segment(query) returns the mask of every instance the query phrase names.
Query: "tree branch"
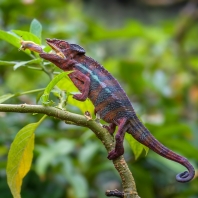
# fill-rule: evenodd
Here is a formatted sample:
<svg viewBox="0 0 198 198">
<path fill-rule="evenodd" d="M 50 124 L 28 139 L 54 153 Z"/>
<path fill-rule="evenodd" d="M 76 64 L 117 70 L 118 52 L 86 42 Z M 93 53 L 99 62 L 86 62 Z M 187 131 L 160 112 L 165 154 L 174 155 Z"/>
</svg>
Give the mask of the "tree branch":
<svg viewBox="0 0 198 198">
<path fill-rule="evenodd" d="M 34 113 L 45 114 L 49 116 L 57 118 L 66 122 L 74 123 L 76 125 L 87 127 L 92 130 L 101 141 L 104 145 L 107 151 L 110 152 L 113 148 L 114 150 L 114 142 L 113 138 L 108 131 L 95 121 L 89 119 L 85 116 L 80 115 L 76 114 L 63 110 L 53 107 L 47 107 L 40 105 L 33 105 L 23 104 L 19 105 L 7 104 L 0 104 L 0 112 L 11 112 L 30 113 Z M 113 160 L 113 163 L 115 167 L 119 173 L 121 178 L 123 187 L 124 189 L 124 193 L 117 191 L 118 190 L 112 191 L 108 191 L 105 193 L 109 196 L 121 195 L 119 196 L 121 197 L 132 198 L 139 198 L 139 196 L 138 196 L 134 179 L 123 157 L 124 156 L 121 156 L 115 160 Z M 107 194 L 110 192 L 112 194 Z"/>
</svg>

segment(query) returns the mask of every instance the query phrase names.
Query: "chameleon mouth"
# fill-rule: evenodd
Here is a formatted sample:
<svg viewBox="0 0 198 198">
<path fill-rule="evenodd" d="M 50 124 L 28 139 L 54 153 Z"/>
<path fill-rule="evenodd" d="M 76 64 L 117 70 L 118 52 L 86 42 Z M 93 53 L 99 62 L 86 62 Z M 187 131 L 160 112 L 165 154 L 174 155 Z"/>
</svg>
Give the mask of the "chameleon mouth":
<svg viewBox="0 0 198 198">
<path fill-rule="evenodd" d="M 52 44 L 50 39 L 46 39 L 46 43 L 50 46 L 55 53 L 57 55 L 62 58 L 66 59 L 65 55 L 62 53 L 61 49 L 60 49 L 55 45 L 53 43 Z"/>
</svg>

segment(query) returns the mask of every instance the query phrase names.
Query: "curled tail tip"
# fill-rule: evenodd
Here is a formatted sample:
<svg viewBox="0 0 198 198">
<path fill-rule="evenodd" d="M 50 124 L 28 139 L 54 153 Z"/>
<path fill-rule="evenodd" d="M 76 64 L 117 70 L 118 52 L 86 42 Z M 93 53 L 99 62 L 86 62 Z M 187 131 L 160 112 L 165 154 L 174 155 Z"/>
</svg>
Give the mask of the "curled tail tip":
<svg viewBox="0 0 198 198">
<path fill-rule="evenodd" d="M 186 171 L 184 172 L 176 175 L 176 179 L 178 182 L 182 182 L 183 183 L 188 182 L 194 178 L 195 172 L 194 170 L 190 171 L 191 172 Z"/>
</svg>

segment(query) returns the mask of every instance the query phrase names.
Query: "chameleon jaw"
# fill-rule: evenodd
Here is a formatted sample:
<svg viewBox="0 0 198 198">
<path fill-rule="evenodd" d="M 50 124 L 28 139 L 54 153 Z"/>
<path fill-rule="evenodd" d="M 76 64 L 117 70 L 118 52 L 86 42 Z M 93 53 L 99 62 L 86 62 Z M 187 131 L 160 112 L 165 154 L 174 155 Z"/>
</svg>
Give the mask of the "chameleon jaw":
<svg viewBox="0 0 198 198">
<path fill-rule="evenodd" d="M 59 48 L 49 41 L 48 40 L 46 41 L 49 46 L 54 50 L 55 54 L 62 58 L 66 59 L 65 55 L 63 54 Z"/>
<path fill-rule="evenodd" d="M 23 50 L 30 49 L 28 50 L 33 51 L 39 53 L 40 55 L 43 54 L 48 54 L 44 52 L 42 48 L 42 47 L 35 43 L 31 41 L 23 41 L 22 38 L 20 42 L 21 46 L 19 49 L 19 50 Z M 62 51 L 52 43 L 48 40 L 47 39 L 47 44 L 50 46 L 57 56 L 63 59 L 67 59 L 66 58 Z"/>
</svg>

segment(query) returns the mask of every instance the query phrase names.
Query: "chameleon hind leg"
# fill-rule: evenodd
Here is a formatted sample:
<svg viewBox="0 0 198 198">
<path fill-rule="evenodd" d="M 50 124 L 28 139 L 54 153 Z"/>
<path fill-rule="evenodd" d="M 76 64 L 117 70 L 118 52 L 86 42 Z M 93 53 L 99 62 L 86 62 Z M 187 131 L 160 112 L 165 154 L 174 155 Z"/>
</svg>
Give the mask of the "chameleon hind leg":
<svg viewBox="0 0 198 198">
<path fill-rule="evenodd" d="M 111 160 L 115 159 L 124 154 L 124 149 L 123 144 L 125 132 L 126 132 L 128 127 L 127 123 L 127 119 L 125 118 L 124 118 L 120 120 L 119 123 L 118 127 L 118 131 L 115 137 L 116 142 L 115 147 L 115 149 L 109 152 L 108 156 L 107 158 Z"/>
<path fill-rule="evenodd" d="M 103 128 L 106 128 L 109 132 L 112 136 L 113 134 L 114 133 L 116 128 L 116 124 L 112 123 L 111 123 L 107 126 L 108 125 L 103 125 Z"/>
<path fill-rule="evenodd" d="M 108 125 L 102 125 L 102 127 L 108 130 L 111 135 L 113 135 L 113 133 L 114 133 L 116 128 L 116 124 L 115 123 L 111 123 Z M 96 116 L 96 121 L 99 122 L 100 120 L 100 116 L 96 111 L 94 108 L 94 113 Z"/>
</svg>

